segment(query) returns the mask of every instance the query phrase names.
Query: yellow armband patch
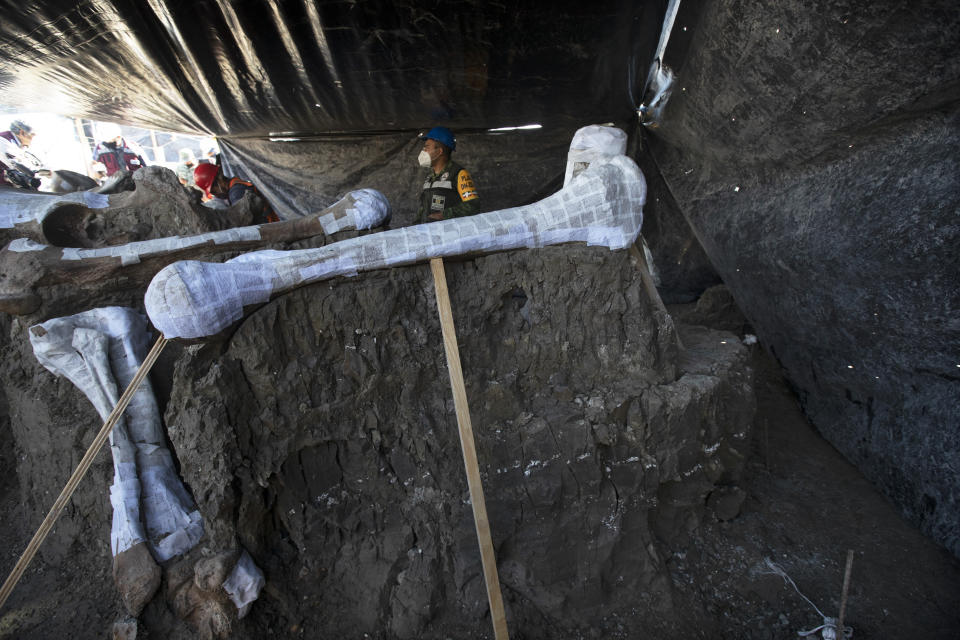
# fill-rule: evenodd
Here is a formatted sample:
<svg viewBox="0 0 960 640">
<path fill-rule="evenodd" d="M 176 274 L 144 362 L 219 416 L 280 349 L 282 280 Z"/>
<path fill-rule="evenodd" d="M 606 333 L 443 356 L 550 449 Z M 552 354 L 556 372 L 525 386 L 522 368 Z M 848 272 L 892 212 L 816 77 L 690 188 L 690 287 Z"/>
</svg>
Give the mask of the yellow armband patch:
<svg viewBox="0 0 960 640">
<path fill-rule="evenodd" d="M 478 198 L 478 195 L 469 172 L 464 169 L 459 172 L 457 180 L 457 189 L 462 201 L 466 202 Z"/>
</svg>

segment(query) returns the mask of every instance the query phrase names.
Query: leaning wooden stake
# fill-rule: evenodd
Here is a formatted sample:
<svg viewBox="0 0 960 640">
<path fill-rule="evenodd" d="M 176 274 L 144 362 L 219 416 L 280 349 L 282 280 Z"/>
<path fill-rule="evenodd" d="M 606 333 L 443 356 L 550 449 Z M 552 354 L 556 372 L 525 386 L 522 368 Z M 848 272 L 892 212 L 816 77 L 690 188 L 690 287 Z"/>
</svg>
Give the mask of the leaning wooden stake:
<svg viewBox="0 0 960 640">
<path fill-rule="evenodd" d="M 433 258 L 431 263 L 444 344 L 454 400 L 461 445 L 483 568 L 493 627 L 496 640 L 508 640 L 508 634 L 496 563 L 481 481 L 461 366 L 457 341 L 442 258 Z"/>
<path fill-rule="evenodd" d="M 643 239 L 639 237 L 629 248 L 629 251 L 636 261 L 641 277 L 641 281 L 647 293 L 648 298 L 662 316 L 669 317 L 669 313 L 659 294 L 649 268 L 643 248 Z M 678 334 L 675 334 L 677 343 L 680 348 L 684 348 L 683 344 Z"/>
<path fill-rule="evenodd" d="M 844 629 L 844 617 L 845 617 L 848 593 L 852 570 L 852 566 L 854 557 L 854 552 L 851 548 L 847 553 L 846 563 L 844 577 L 842 586 L 842 590 L 839 614 L 837 622 L 837 639 L 842 640 L 845 638 Z"/>
<path fill-rule="evenodd" d="M 0 607 L 1 609 L 17 583 L 55 523 L 97 455 L 143 380 L 149 372 L 167 342 L 166 338 L 161 335 L 140 367 L 75 470 L 24 552 L 0 589 Z"/>
</svg>

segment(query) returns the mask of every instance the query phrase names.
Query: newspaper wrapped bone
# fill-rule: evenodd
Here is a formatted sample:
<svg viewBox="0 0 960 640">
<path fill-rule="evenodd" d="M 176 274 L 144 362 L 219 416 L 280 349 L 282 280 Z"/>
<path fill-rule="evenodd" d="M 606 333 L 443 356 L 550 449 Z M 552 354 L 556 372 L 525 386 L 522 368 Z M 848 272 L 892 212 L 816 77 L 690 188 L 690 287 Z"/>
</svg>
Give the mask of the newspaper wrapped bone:
<svg viewBox="0 0 960 640">
<path fill-rule="evenodd" d="M 154 326 L 168 338 L 196 338 L 213 335 L 243 317 L 244 307 L 268 301 L 271 296 L 308 283 L 364 271 L 423 262 L 431 258 L 578 242 L 618 249 L 629 247 L 639 235 L 646 194 L 645 179 L 636 164 L 625 156 L 600 156 L 559 192 L 531 205 L 393 230 L 332 244 L 321 248 L 296 251 L 257 251 L 220 264 L 188 261 L 169 264 L 154 277 L 145 296 L 146 309 Z"/>
</svg>

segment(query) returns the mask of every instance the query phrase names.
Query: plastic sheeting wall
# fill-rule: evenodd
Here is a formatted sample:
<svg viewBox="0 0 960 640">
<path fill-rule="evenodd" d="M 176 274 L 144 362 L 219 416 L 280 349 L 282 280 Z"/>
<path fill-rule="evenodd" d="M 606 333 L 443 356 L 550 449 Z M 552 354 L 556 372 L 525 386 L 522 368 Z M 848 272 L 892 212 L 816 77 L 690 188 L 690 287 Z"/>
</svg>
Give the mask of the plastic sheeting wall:
<svg viewBox="0 0 960 640">
<path fill-rule="evenodd" d="M 0 90 L 5 104 L 24 111 L 43 110 L 164 130 L 217 135 L 233 174 L 251 178 L 285 218 L 304 215 L 329 205 L 349 190 L 368 187 L 384 192 L 395 211 L 395 224 L 407 225 L 414 218 L 420 176 L 415 162 L 417 133 L 441 124 L 456 130 L 461 144 L 455 158 L 472 171 L 486 211 L 532 202 L 557 190 L 570 135 L 581 126 L 631 118 L 659 35 L 667 0 L 594 4 L 568 0 L 548 5 L 527 1 L 513 3 L 357 0 L 349 2 L 316 2 L 312 0 L 265 0 L 243 3 L 216 0 L 129 2 L 118 0 L 47 0 L 21 3 L 0 21 Z M 492 128 L 542 124 L 542 131 L 506 136 L 469 135 Z M 270 138 L 300 138 L 301 142 L 270 142 Z"/>
<path fill-rule="evenodd" d="M 282 217 L 287 218 L 308 214 L 328 206 L 348 191 L 358 188 L 375 188 L 387 197 L 393 210 L 392 227 L 406 226 L 414 222 L 425 170 L 418 166 L 416 158 L 422 144 L 414 132 L 376 135 L 311 138 L 288 142 L 248 139 L 223 141 L 222 146 L 227 171 L 246 176 L 255 183 Z M 536 130 L 495 133 L 457 133 L 457 150 L 452 157 L 470 171 L 478 188 L 482 211 L 498 210 L 539 200 L 562 187 L 567 152 L 574 130 L 560 127 Z"/>
</svg>

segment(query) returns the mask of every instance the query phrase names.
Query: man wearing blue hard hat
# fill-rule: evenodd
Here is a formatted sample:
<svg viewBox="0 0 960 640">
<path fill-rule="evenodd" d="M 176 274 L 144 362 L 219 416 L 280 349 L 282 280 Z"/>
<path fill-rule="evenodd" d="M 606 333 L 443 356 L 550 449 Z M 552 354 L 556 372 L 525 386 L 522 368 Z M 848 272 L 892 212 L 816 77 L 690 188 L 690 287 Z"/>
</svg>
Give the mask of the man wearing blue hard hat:
<svg viewBox="0 0 960 640">
<path fill-rule="evenodd" d="M 424 222 L 473 215 L 479 211 L 479 198 L 469 172 L 451 159 L 451 153 L 456 149 L 456 140 L 451 130 L 444 127 L 435 127 L 423 136 L 424 144 L 418 158 L 419 165 L 431 170 L 423 185 L 418 214 L 418 222 Z"/>
</svg>

